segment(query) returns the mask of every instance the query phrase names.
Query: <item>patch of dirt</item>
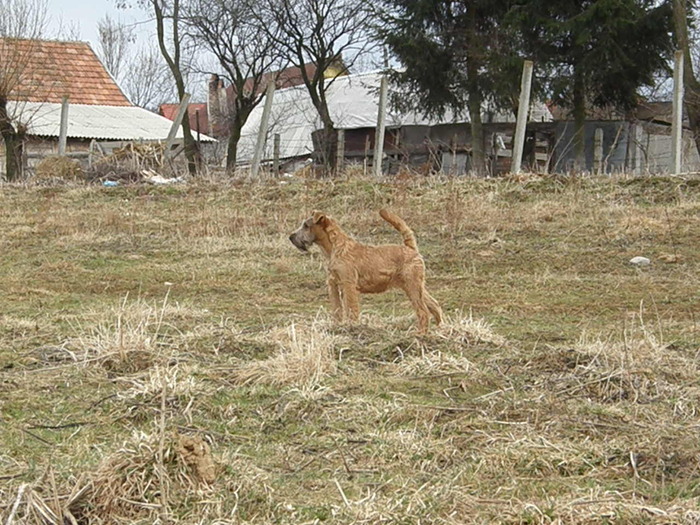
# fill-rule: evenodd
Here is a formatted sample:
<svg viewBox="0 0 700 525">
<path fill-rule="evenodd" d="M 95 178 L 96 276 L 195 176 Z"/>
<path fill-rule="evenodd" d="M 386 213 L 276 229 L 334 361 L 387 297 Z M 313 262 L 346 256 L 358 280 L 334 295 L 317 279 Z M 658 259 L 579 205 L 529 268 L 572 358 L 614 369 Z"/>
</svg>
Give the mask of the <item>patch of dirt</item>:
<svg viewBox="0 0 700 525">
<path fill-rule="evenodd" d="M 178 440 L 177 453 L 179 458 L 194 471 L 200 480 L 209 484 L 216 482 L 216 467 L 212 457 L 209 445 L 199 436 L 193 436 L 181 435 Z"/>
</svg>

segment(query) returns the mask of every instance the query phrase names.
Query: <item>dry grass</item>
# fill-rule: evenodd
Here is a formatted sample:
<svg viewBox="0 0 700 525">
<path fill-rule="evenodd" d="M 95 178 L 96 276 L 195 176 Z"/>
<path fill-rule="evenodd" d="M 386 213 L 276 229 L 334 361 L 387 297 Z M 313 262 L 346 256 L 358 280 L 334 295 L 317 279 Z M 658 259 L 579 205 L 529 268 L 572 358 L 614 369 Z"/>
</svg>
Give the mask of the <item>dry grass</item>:
<svg viewBox="0 0 700 525">
<path fill-rule="evenodd" d="M 697 437 L 700 414 L 699 263 L 700 183 L 678 178 L 573 178 L 524 176 L 499 180 L 447 179 L 403 175 L 395 181 L 369 181 L 355 175 L 333 180 L 296 179 L 253 181 L 201 179 L 176 187 L 0 186 L 0 267 L 4 279 L 0 313 L 0 523 L 188 523 L 215 524 L 282 523 L 514 523 L 700 523 L 700 448 Z M 375 214 L 383 206 L 393 207 L 414 229 L 428 268 L 427 284 L 447 314 L 444 325 L 417 339 L 412 311 L 402 293 L 364 297 L 360 324 L 338 326 L 327 319 L 324 263 L 318 252 L 301 256 L 288 244 L 287 235 L 311 208 L 334 214 L 349 233 L 368 243 L 397 242 L 396 233 Z M 627 263 L 636 254 L 651 258 L 649 268 L 634 268 Z"/>
<path fill-rule="evenodd" d="M 64 181 L 75 181 L 81 179 L 84 174 L 83 170 L 79 161 L 61 156 L 51 156 L 45 158 L 38 163 L 35 170 L 35 177 L 41 181 L 57 179 Z"/>
<path fill-rule="evenodd" d="M 246 362 L 231 375 L 235 383 L 243 385 L 266 384 L 276 386 L 291 386 L 311 388 L 318 386 L 326 376 L 335 374 L 337 358 L 335 354 L 336 338 L 317 322 L 309 326 L 290 325 L 286 330 L 275 329 L 265 337 L 279 346 L 277 352 L 272 356 L 262 360 Z"/>
<path fill-rule="evenodd" d="M 161 305 L 153 305 L 141 299 L 130 302 L 127 294 L 117 307 L 110 308 L 108 312 L 91 312 L 75 323 L 79 335 L 69 342 L 67 346 L 85 363 L 99 362 L 103 367 L 118 373 L 135 372 L 146 369 L 172 351 L 175 346 L 171 332 L 177 332 L 177 328 L 169 324 L 171 317 L 179 310 L 178 306 L 168 305 L 167 293 Z"/>
</svg>

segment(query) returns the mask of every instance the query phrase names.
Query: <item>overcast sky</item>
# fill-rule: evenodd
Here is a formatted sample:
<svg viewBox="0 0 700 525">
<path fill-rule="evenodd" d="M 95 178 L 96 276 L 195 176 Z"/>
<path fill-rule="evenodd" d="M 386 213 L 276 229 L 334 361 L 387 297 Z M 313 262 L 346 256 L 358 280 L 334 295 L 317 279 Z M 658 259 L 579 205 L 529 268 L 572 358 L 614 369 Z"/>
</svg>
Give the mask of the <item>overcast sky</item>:
<svg viewBox="0 0 700 525">
<path fill-rule="evenodd" d="M 60 30 L 59 38 L 64 38 L 77 36 L 79 40 L 89 41 L 94 49 L 97 50 L 97 23 L 105 14 L 109 14 L 113 19 L 117 19 L 130 24 L 135 24 L 140 32 L 146 32 L 152 27 L 146 20 L 146 16 L 144 12 L 135 8 L 124 10 L 117 10 L 115 0 L 48 0 L 48 14 L 50 18 L 50 32 L 55 36 Z"/>
</svg>

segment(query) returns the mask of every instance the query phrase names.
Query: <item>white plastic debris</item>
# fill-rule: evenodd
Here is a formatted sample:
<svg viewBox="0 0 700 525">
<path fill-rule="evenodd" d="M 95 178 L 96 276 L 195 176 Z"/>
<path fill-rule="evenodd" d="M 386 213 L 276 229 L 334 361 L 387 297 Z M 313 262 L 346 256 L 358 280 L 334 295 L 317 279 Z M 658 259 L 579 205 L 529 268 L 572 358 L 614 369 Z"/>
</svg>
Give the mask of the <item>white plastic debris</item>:
<svg viewBox="0 0 700 525">
<path fill-rule="evenodd" d="M 142 170 L 142 174 L 144 177 L 144 181 L 153 184 L 160 185 L 164 185 L 184 182 L 184 179 L 181 177 L 168 178 L 164 177 L 156 172 L 152 170 Z"/>
<path fill-rule="evenodd" d="M 184 182 L 184 179 L 181 177 L 170 178 L 166 178 L 160 175 L 154 175 L 154 176 L 144 179 L 148 182 L 153 184 L 162 185 L 172 184 Z"/>
<path fill-rule="evenodd" d="M 647 266 L 651 264 L 651 262 L 648 258 L 640 256 L 637 256 L 632 258 L 629 262 L 633 265 L 638 266 Z"/>
</svg>

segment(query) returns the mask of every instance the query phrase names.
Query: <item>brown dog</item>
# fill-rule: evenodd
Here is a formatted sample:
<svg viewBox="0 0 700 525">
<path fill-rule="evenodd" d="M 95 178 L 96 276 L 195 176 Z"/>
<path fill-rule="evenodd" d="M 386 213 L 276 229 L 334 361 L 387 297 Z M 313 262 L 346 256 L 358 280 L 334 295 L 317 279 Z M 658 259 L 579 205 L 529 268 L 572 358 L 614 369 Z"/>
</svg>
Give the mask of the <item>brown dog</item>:
<svg viewBox="0 0 700 525">
<path fill-rule="evenodd" d="M 442 312 L 438 303 L 425 289 L 425 266 L 417 247 L 414 233 L 400 217 L 382 208 L 379 215 L 401 233 L 405 245 L 364 245 L 350 238 L 339 226 L 336 221 L 320 212 L 313 212 L 312 216 L 303 222 L 300 228 L 289 236 L 290 241 L 300 250 L 305 251 L 314 243 L 318 245 L 329 260 L 328 269 L 329 273 L 328 282 L 332 311 L 336 319 L 357 321 L 359 314 L 359 293 L 380 293 L 392 288 L 400 288 L 407 294 L 417 315 L 419 333 L 426 333 L 431 313 L 437 325 L 441 322 Z"/>
</svg>

